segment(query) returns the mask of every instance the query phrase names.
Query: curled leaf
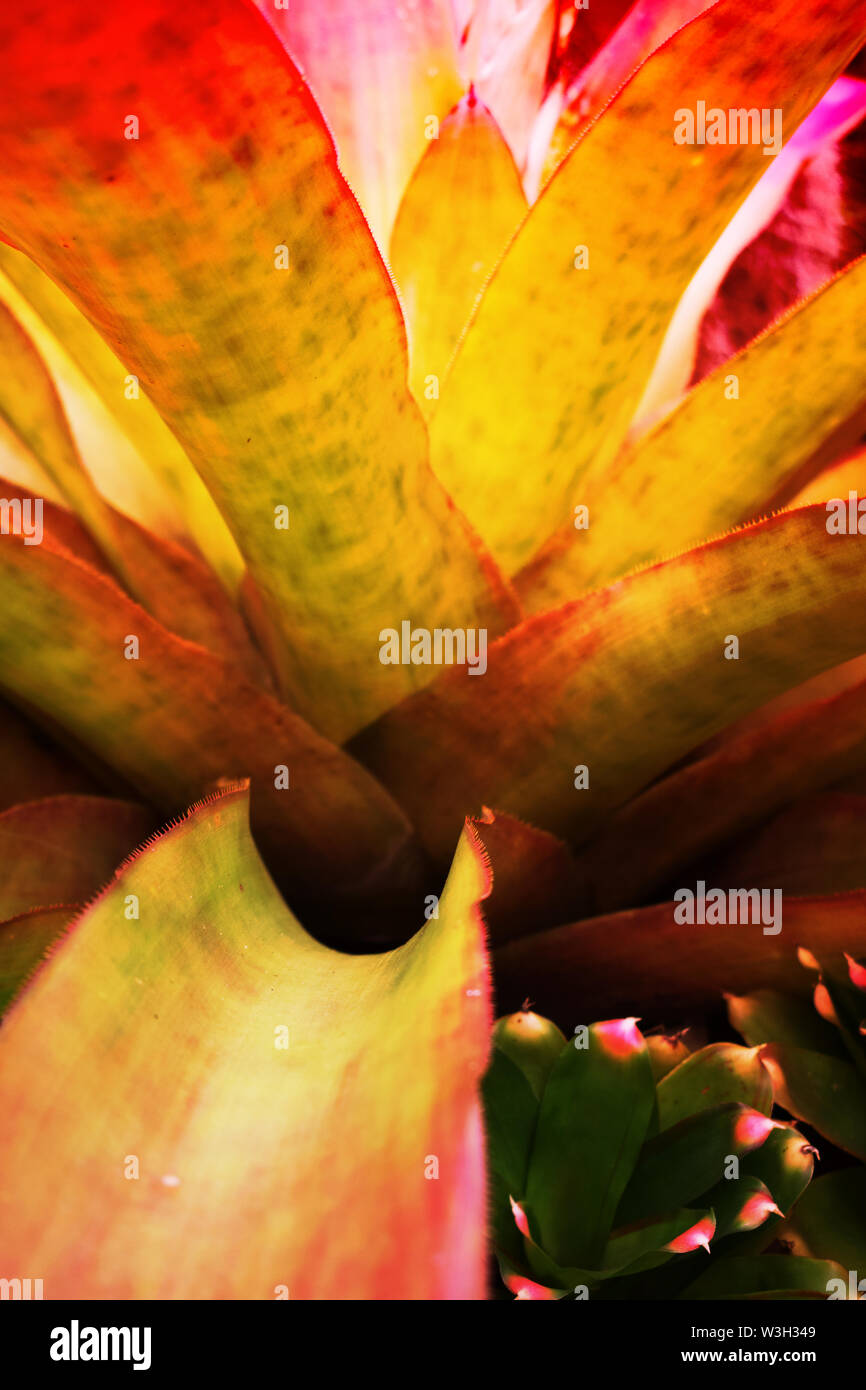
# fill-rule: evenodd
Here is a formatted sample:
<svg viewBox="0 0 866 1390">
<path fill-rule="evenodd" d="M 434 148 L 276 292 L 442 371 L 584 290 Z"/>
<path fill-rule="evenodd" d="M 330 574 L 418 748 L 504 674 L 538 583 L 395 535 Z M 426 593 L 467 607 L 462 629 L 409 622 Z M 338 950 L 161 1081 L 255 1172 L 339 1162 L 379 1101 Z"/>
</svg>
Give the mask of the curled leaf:
<svg viewBox="0 0 866 1390">
<path fill-rule="evenodd" d="M 40 1268 L 48 1298 L 477 1298 L 483 1296 L 483 1146 L 476 1090 L 488 1048 L 489 1006 L 478 900 L 487 889 L 484 868 L 469 838 L 462 841 L 435 920 L 396 952 L 381 956 L 339 955 L 308 937 L 275 890 L 248 832 L 246 792 L 237 789 L 205 804 L 136 858 L 74 925 L 8 1014 L 0 1034 L 0 1094 L 6 1120 L 0 1140 L 0 1198 L 5 1256 L 11 1268 Z M 140 905 L 137 921 L 124 912 L 131 894 Z"/>
</svg>

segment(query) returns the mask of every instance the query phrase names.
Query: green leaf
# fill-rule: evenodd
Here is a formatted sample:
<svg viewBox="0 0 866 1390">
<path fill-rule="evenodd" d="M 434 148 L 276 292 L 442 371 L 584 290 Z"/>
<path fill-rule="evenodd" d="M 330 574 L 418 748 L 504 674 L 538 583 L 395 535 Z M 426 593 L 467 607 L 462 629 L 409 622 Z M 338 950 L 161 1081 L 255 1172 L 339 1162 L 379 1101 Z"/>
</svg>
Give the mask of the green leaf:
<svg viewBox="0 0 866 1390">
<path fill-rule="evenodd" d="M 488 1158 L 490 1169 L 500 1177 L 505 1185 L 506 1194 L 519 1199 L 525 1191 L 528 1162 L 538 1111 L 538 1102 L 523 1072 L 499 1047 L 494 1046 L 482 1086 L 488 1142 Z"/>
<path fill-rule="evenodd" d="M 769 1116 L 773 1101 L 772 1086 L 768 1072 L 761 1061 L 758 1048 L 748 1049 L 724 1042 L 710 1044 L 688 1057 L 662 1079 L 657 1086 L 659 1129 L 663 1131 L 689 1116 L 730 1101 L 738 1101 Z"/>
<path fill-rule="evenodd" d="M 613 1232 L 604 1252 L 603 1263 L 605 1270 L 626 1274 L 650 1267 L 646 1257 L 658 1254 L 670 1255 L 685 1253 L 708 1244 L 715 1235 L 715 1222 L 711 1210 L 681 1209 L 659 1218 L 653 1217 L 627 1229 Z M 653 1265 L 662 1261 L 652 1261 Z"/>
<path fill-rule="evenodd" d="M 760 144 L 684 146 L 673 139 L 680 110 L 695 112 L 700 101 L 725 110 L 751 108 L 784 111 L 783 138 L 788 138 L 861 45 L 866 8 L 846 0 L 769 0 L 758 9 L 747 0 L 723 0 L 672 36 L 625 84 L 569 154 L 541 195 L 491 280 L 453 365 L 431 433 L 434 468 L 508 573 L 513 573 L 581 505 L 587 481 L 606 475 L 640 399 L 672 312 L 693 275 L 749 190 L 768 168 Z"/>
<path fill-rule="evenodd" d="M 794 1237 L 801 1252 L 818 1258 L 835 1260 L 850 1270 L 856 1270 L 861 1277 L 866 1277 L 866 1169 L 859 1166 L 825 1174 L 810 1185 L 791 1214 L 782 1234 Z"/>
<path fill-rule="evenodd" d="M 757 1179 L 764 1183 L 771 1193 L 776 1204 L 784 1214 L 788 1214 L 810 1183 L 815 1163 L 815 1150 L 793 1125 L 779 1125 L 771 1131 L 763 1144 L 745 1156 L 740 1163 L 741 1175 Z"/>
<path fill-rule="evenodd" d="M 788 1044 L 772 1043 L 762 1048 L 762 1057 L 773 1078 L 778 1101 L 792 1114 L 815 1128 L 833 1143 L 860 1158 L 866 1160 L 866 1086 L 851 1063 Z"/>
<path fill-rule="evenodd" d="M 40 964 L 78 910 L 78 906 L 73 903 L 44 908 L 38 907 L 0 923 L 0 1018 Z"/>
<path fill-rule="evenodd" d="M 351 745 L 406 809 L 430 851 L 443 861 L 466 813 L 491 804 L 576 843 L 585 840 L 610 813 L 678 759 L 738 718 L 812 675 L 861 653 L 866 643 L 866 569 L 859 535 L 828 535 L 822 506 L 779 515 L 634 575 L 554 611 L 528 620 L 489 648 L 484 679 L 468 679 L 465 668 L 446 669 L 431 686 L 388 713 Z M 732 634 L 738 640 L 738 659 L 726 659 Z M 578 768 L 586 768 L 585 786 L 576 785 Z"/>
<path fill-rule="evenodd" d="M 743 1157 L 740 1163 L 740 1179 L 762 1184 L 770 1194 L 781 1215 L 770 1212 L 760 1225 L 751 1230 L 740 1231 L 726 1236 L 718 1253 L 727 1257 L 759 1254 L 771 1247 L 777 1237 L 784 1238 L 784 1215 L 790 1212 L 811 1182 L 817 1151 L 793 1125 L 781 1125 L 772 1131 L 763 1145 Z"/>
<path fill-rule="evenodd" d="M 773 1195 L 763 1181 L 751 1175 L 742 1173 L 738 1178 L 720 1181 L 707 1195 L 706 1200 L 716 1215 L 716 1238 L 720 1239 L 735 1234 L 749 1232 L 763 1225 L 775 1211 L 776 1204 Z"/>
<path fill-rule="evenodd" d="M 766 1116 L 739 1103 L 725 1103 L 684 1119 L 647 1142 L 616 1212 L 616 1225 L 624 1225 L 643 1220 L 689 1202 L 707 1192 L 723 1179 L 727 1159 L 747 1153 L 762 1144 L 775 1125 Z"/>
<path fill-rule="evenodd" d="M 248 835 L 246 792 L 239 789 L 208 802 L 135 859 L 76 923 L 9 1013 L 0 1032 L 0 1107 L 9 1120 L 0 1139 L 0 1213 L 9 1268 L 39 1268 L 48 1298 L 273 1299 L 286 1289 L 291 1298 L 480 1298 L 484 1291 L 484 1171 L 477 1088 L 485 1065 L 490 1021 L 479 900 L 488 885 L 485 866 L 470 835 L 460 843 L 438 915 L 404 946 L 385 955 L 342 955 L 306 934 L 278 895 Z M 129 920 L 125 908 L 131 894 L 139 901 L 139 920 Z"/>
<path fill-rule="evenodd" d="M 568 1045 L 562 1050 L 546 1082 L 533 1144 L 526 1193 L 527 1204 L 537 1221 L 537 1240 L 550 1257 L 564 1267 L 599 1268 L 617 1205 L 632 1172 L 653 1111 L 654 1085 L 647 1050 L 633 1019 L 619 1019 L 589 1026 L 586 1047 Z"/>
<path fill-rule="evenodd" d="M 829 1261 L 817 1261 L 794 1256 L 763 1255 L 717 1260 L 679 1296 L 685 1299 L 733 1299 L 755 1296 L 779 1297 L 786 1293 L 808 1295 L 827 1299 L 829 1280 L 846 1276 L 840 1266 Z"/>
<path fill-rule="evenodd" d="M 96 0 L 81 0 L 75 35 L 42 24 L 40 6 L 29 0 L 2 45 L 0 131 L 5 153 L 0 181 L 3 232 L 69 293 L 144 388 L 200 473 L 235 537 L 261 596 L 255 620 L 287 701 L 330 737 L 340 741 L 430 677 L 434 668 L 381 663 L 379 633 L 409 619 L 431 628 L 478 626 L 501 632 L 516 610 L 470 530 L 430 471 L 425 427 L 406 385 L 405 333 L 396 293 L 354 197 L 340 174 L 330 134 L 304 80 L 260 15 L 233 0 L 214 0 L 203 17 L 162 0 L 147 0 L 123 20 Z M 134 89 L 138 139 L 124 139 L 124 116 Z M 89 73 L 83 96 L 79 73 Z"/>
<path fill-rule="evenodd" d="M 691 1055 L 691 1050 L 681 1034 L 671 1035 L 656 1034 L 644 1037 L 649 1053 L 655 1081 L 659 1082 Z"/>
<path fill-rule="evenodd" d="M 687 1252 L 706 1245 L 713 1235 L 715 1223 L 712 1212 L 683 1209 L 612 1234 L 605 1247 L 601 1267 L 589 1269 L 571 1266 L 564 1267 L 554 1261 L 528 1236 L 523 1244 L 530 1273 L 544 1285 L 558 1291 L 575 1289 L 581 1285 L 594 1290 L 607 1281 L 657 1267 L 668 1262 L 676 1254 Z"/>
<path fill-rule="evenodd" d="M 728 1016 L 733 1027 L 737 1029 L 752 1047 L 769 1042 L 786 1043 L 842 1058 L 846 1055 L 836 1029 L 817 1014 L 811 1001 L 803 997 L 771 990 L 758 990 L 747 996 L 727 995 Z"/>
<path fill-rule="evenodd" d="M 482 1092 L 487 1143 L 488 1179 L 491 1199 L 490 1210 L 493 1240 L 497 1252 L 506 1255 L 518 1266 L 525 1264 L 523 1238 L 515 1222 L 510 1199 L 520 1199 L 525 1189 L 529 1158 L 538 1111 L 538 1103 L 523 1072 L 500 1048 L 494 1046 L 489 1066 L 482 1083 Z"/>
<path fill-rule="evenodd" d="M 530 1237 L 523 1240 L 528 1272 L 543 1285 L 560 1293 L 586 1287 L 596 1297 L 629 1296 L 616 1293 L 621 1281 L 668 1264 L 674 1256 L 687 1254 L 701 1247 L 707 1248 L 715 1230 L 715 1218 L 711 1211 L 682 1209 L 613 1233 L 604 1250 L 603 1267 L 596 1269 L 559 1266 Z"/>
<path fill-rule="evenodd" d="M 536 1101 L 540 1101 L 552 1069 L 566 1045 L 565 1035 L 551 1021 L 529 1011 L 524 1010 L 498 1020 L 493 1031 L 494 1047 L 506 1055 L 518 1067 L 528 1082 Z"/>
</svg>

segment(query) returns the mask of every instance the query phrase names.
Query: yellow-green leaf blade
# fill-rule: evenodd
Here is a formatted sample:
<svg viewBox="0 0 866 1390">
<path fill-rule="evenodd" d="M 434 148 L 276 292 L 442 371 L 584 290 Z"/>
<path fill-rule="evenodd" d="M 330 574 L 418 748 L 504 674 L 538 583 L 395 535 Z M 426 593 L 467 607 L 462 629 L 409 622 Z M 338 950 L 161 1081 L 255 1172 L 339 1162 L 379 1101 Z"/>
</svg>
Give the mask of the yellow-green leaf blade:
<svg viewBox="0 0 866 1390">
<path fill-rule="evenodd" d="M 442 122 L 437 140 L 431 141 L 404 194 L 392 234 L 390 260 L 408 323 L 410 350 L 410 383 L 421 408 L 432 414 L 449 363 L 476 298 L 526 211 L 526 203 L 512 156 L 494 119 L 475 94 L 465 97 Z"/>
<path fill-rule="evenodd" d="M 359 208 L 338 170 L 331 137 L 305 83 L 265 21 L 249 6 L 218 0 L 203 14 L 148 0 L 130 17 L 83 0 L 75 35 L 61 34 L 42 0 L 30 0 L 2 33 L 3 230 L 68 291 L 140 382 L 197 467 L 234 534 L 260 592 L 268 647 L 289 702 L 331 737 L 342 739 L 430 677 L 429 667 L 385 668 L 378 660 L 378 633 L 408 618 L 437 626 L 503 626 L 502 597 L 472 535 L 429 470 L 425 428 L 406 384 L 405 335 L 395 292 Z"/>
<path fill-rule="evenodd" d="M 568 523 L 523 573 L 518 585 L 529 611 L 539 611 L 628 572 L 632 568 L 753 518 L 798 475 L 823 440 L 848 418 L 862 401 L 866 348 L 860 328 L 866 314 L 866 258 L 862 258 L 701 382 L 663 421 L 625 450 L 610 478 L 595 478 L 581 493 L 581 502 L 589 508 L 589 526 L 583 531 Z"/>
<path fill-rule="evenodd" d="M 477 1091 L 486 1060 L 490 1019 L 478 901 L 487 887 L 483 866 L 470 841 L 462 841 L 436 919 L 396 952 L 381 956 L 341 956 L 310 938 L 279 897 L 248 835 L 246 795 L 238 790 L 207 804 L 138 857 L 74 926 L 11 1010 L 0 1034 L 0 1092 L 6 1123 L 0 1143 L 0 1198 L 5 1256 L 14 1268 L 39 1266 L 47 1298 L 476 1298 L 484 1295 L 484 1169 Z M 139 920 L 128 920 L 123 904 L 133 894 L 139 902 Z"/>
<path fill-rule="evenodd" d="M 82 522 L 129 592 L 162 622 L 181 635 L 235 659 L 257 678 L 264 666 L 261 657 L 252 650 L 249 635 L 240 616 L 217 577 L 199 557 L 157 532 L 148 531 L 112 507 L 101 495 L 83 461 L 52 376 L 37 347 L 11 310 L 0 300 L 0 417 L 26 453 L 34 457 L 61 495 Z M 3 497 L 8 500 L 11 494 L 0 480 Z"/>
<path fill-rule="evenodd" d="M 0 923 L 0 1020 L 16 996 L 39 966 L 70 921 L 81 908 L 75 904 L 62 904 L 54 907 L 32 909 Z"/>
<path fill-rule="evenodd" d="M 106 499 L 160 535 L 197 547 L 232 594 L 237 588 L 245 566 L 236 545 L 199 475 L 145 393 L 132 382 L 127 369 L 80 310 L 41 269 L 20 252 L 0 242 L 0 299 L 14 313 L 36 344 L 55 381 L 92 475 Z"/>
<path fill-rule="evenodd" d="M 31 547 L 16 535 L 0 537 L 0 688 L 57 723 L 133 785 L 144 798 L 170 814 L 182 810 L 222 778 L 252 777 L 254 825 L 270 861 L 302 895 L 342 893 L 351 899 L 384 872 L 386 889 L 414 859 L 408 825 L 382 788 L 351 759 L 235 670 L 234 665 L 167 631 L 105 578 L 44 541 Z"/>
</svg>

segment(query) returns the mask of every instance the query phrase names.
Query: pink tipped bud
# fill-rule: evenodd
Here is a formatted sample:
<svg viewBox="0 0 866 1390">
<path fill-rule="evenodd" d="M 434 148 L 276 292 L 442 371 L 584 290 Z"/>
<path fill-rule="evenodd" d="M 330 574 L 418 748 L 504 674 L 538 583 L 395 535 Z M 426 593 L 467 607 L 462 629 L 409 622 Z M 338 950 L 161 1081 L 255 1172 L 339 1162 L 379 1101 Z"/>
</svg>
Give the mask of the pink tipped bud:
<svg viewBox="0 0 866 1390">
<path fill-rule="evenodd" d="M 529 1279 L 518 1275 L 508 1275 L 504 1281 L 517 1300 L 529 1301 L 554 1300 L 556 1295 L 552 1290 Z"/>
<path fill-rule="evenodd" d="M 848 967 L 849 976 L 852 983 L 858 988 L 866 991 L 866 968 L 845 952 L 844 954 Z"/>
<path fill-rule="evenodd" d="M 771 1213 L 783 1217 L 782 1212 L 776 1204 L 770 1194 L 758 1192 L 747 1198 L 738 1215 L 737 1226 L 739 1230 L 751 1230 L 761 1225 Z"/>
<path fill-rule="evenodd" d="M 530 1234 L 528 1222 L 525 1212 L 519 1204 L 513 1198 L 509 1197 L 512 1212 L 517 1228 L 525 1237 L 530 1238 Z"/>
<path fill-rule="evenodd" d="M 763 1143 L 771 1131 L 779 1126 L 775 1121 L 755 1110 L 746 1110 L 736 1121 L 734 1127 L 734 1143 L 746 1147 L 757 1147 Z"/>
<path fill-rule="evenodd" d="M 715 1233 L 715 1220 L 711 1213 L 705 1217 L 661 1248 L 672 1253 L 687 1253 L 699 1247 L 710 1250 L 710 1241 Z"/>
<path fill-rule="evenodd" d="M 819 983 L 815 988 L 813 994 L 814 1007 L 821 1017 L 830 1023 L 838 1025 L 839 1021 L 828 991 L 823 983 Z"/>
<path fill-rule="evenodd" d="M 639 1020 L 634 1017 L 606 1021 L 596 1025 L 594 1030 L 602 1047 L 611 1055 L 624 1057 L 632 1054 L 644 1046 L 644 1039 L 637 1026 Z"/>
</svg>

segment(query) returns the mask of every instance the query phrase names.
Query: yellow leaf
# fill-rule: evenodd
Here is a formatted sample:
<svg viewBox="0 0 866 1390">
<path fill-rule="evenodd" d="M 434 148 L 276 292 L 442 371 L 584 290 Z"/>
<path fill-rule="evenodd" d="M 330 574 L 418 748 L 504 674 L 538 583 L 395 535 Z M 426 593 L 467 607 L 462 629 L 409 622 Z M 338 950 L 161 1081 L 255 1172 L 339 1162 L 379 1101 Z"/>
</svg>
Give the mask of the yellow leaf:
<svg viewBox="0 0 866 1390">
<path fill-rule="evenodd" d="M 91 476 L 107 501 L 158 534 L 197 547 L 230 592 L 236 591 L 245 567 L 239 551 L 208 492 L 186 455 L 138 384 L 134 386 L 128 370 L 63 291 L 25 256 L 0 242 L 0 297 L 35 343 L 52 376 Z"/>
<path fill-rule="evenodd" d="M 431 142 L 403 197 L 392 235 L 390 260 L 407 320 L 410 350 L 410 383 L 423 412 L 433 414 L 450 359 L 479 292 L 526 212 L 526 203 L 512 156 L 491 114 L 476 96 L 464 97 L 442 123 L 438 139 Z"/>
<path fill-rule="evenodd" d="M 866 256 L 792 310 L 735 357 L 720 366 L 691 391 L 674 411 L 623 451 L 609 477 L 588 479 L 579 497 L 590 513 L 587 529 L 578 531 L 570 522 L 548 542 L 515 582 L 529 611 L 541 611 L 618 577 L 636 566 L 687 547 L 759 515 L 779 492 L 791 486 L 822 442 L 862 405 L 866 342 L 860 329 L 866 315 Z"/>
<path fill-rule="evenodd" d="M 698 104 L 727 113 L 744 109 L 765 110 L 785 138 L 791 135 L 862 42 L 866 11 L 862 0 L 769 0 L 758 9 L 750 0 L 722 0 L 677 33 L 640 68 L 569 155 L 543 193 L 494 274 L 457 355 L 431 430 L 434 468 L 505 570 L 511 574 L 571 515 L 587 479 L 604 474 L 619 449 L 672 313 L 690 279 L 748 191 L 768 166 L 763 143 L 680 144 L 674 133 L 689 134 L 683 111 L 691 114 L 697 140 Z"/>
</svg>

